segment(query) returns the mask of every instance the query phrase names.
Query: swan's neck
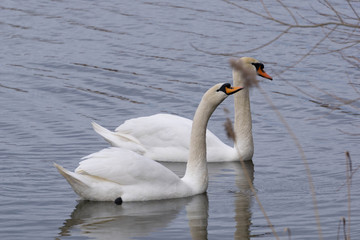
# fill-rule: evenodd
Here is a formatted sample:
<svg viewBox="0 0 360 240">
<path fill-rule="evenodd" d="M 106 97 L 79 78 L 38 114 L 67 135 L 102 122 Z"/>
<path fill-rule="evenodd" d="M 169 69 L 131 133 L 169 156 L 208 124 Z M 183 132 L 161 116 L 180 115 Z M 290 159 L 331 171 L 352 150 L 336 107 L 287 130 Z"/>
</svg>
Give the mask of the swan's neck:
<svg viewBox="0 0 360 240">
<path fill-rule="evenodd" d="M 250 104 L 249 92 L 249 88 L 244 88 L 243 90 L 234 95 L 235 118 L 234 122 L 235 140 L 235 146 L 240 156 L 244 160 L 248 160 L 252 159 L 254 149 L 252 131 L 252 122 Z M 241 72 L 233 70 L 233 86 L 245 86 L 245 80 Z"/>
<path fill-rule="evenodd" d="M 193 119 L 191 134 L 189 152 L 189 156 L 185 174 L 183 180 L 189 184 L 193 189 L 197 193 L 202 193 L 206 191 L 208 183 L 208 175 L 206 153 L 206 132 L 208 121 L 211 115 L 214 111 L 217 105 L 212 107 L 205 98 L 204 96 L 197 109 Z"/>
</svg>

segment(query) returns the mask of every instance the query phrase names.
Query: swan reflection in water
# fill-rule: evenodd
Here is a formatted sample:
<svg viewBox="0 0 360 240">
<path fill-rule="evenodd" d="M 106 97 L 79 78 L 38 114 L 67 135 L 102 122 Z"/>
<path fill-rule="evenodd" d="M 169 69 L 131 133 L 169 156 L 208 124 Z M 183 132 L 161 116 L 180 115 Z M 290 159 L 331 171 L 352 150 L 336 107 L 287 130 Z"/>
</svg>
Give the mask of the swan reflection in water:
<svg viewBox="0 0 360 240">
<path fill-rule="evenodd" d="M 128 202 L 121 205 L 117 205 L 112 202 L 103 202 L 79 201 L 72 213 L 70 218 L 66 220 L 60 230 L 59 237 L 64 236 L 72 236 L 79 235 L 88 237 L 92 239 L 130 239 L 149 236 L 153 233 L 160 232 L 165 228 L 170 226 L 173 221 L 178 217 L 179 213 L 185 209 L 189 227 L 189 233 L 183 233 L 185 237 L 191 235 L 192 239 L 207 239 L 208 235 L 208 230 L 213 226 L 208 226 L 209 211 L 208 194 L 203 194 L 185 198 L 165 200 L 140 202 Z M 252 195 L 249 188 L 247 180 L 244 175 L 240 162 L 232 162 L 230 163 L 208 163 L 210 184 L 215 181 L 219 186 L 227 186 L 235 180 L 236 186 L 236 191 L 230 191 L 226 198 L 234 197 L 234 217 L 236 229 L 234 229 L 234 239 L 250 239 L 251 211 L 251 203 Z M 183 163 L 163 163 L 169 168 L 179 175 L 183 174 L 185 168 Z M 254 169 L 251 160 L 245 163 L 249 175 L 252 182 Z M 213 205 L 223 205 L 226 203 L 221 201 L 225 196 L 222 196 L 214 201 Z M 181 232 L 188 228 L 184 225 L 178 226 L 175 227 Z M 211 196 L 216 196 L 216 193 L 211 193 Z M 211 191 L 218 191 L 217 188 Z M 234 226 L 230 222 L 229 225 Z"/>
</svg>

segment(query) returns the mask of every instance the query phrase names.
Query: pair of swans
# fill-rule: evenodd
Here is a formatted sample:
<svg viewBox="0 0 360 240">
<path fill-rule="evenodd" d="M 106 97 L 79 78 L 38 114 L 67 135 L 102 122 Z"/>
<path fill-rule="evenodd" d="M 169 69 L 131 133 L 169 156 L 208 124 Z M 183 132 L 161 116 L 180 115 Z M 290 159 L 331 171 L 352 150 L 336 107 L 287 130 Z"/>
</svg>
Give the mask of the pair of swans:
<svg viewBox="0 0 360 240">
<path fill-rule="evenodd" d="M 94 123 L 97 133 L 101 130 L 105 132 L 102 136 L 114 146 L 120 146 L 105 149 L 84 158 L 74 172 L 68 171 L 59 165 L 53 164 L 70 184 L 73 189 L 82 199 L 98 201 L 115 201 L 118 205 L 125 201 L 141 201 L 165 199 L 185 197 L 200 194 L 206 192 L 208 184 L 207 159 L 207 143 L 210 153 L 214 152 L 213 145 L 218 159 L 225 161 L 232 161 L 243 157 L 243 159 L 251 159 L 253 152 L 253 144 L 251 128 L 251 119 L 248 89 L 240 87 L 233 87 L 229 84 L 216 84 L 205 93 L 195 113 L 193 121 L 167 114 L 150 116 L 149 118 L 162 119 L 159 124 L 166 127 L 165 122 L 173 119 L 172 126 L 176 128 L 186 126 L 181 132 L 185 133 L 185 137 L 190 134 L 189 144 L 185 139 L 185 148 L 188 147 L 188 158 L 186 170 L 184 177 L 180 178 L 170 170 L 154 160 L 147 158 L 162 152 L 156 151 L 151 148 L 142 146 L 143 144 L 136 136 L 132 136 L 129 132 L 123 133 L 118 130 L 122 125 L 113 133 Z M 228 96 L 241 90 L 246 93 L 241 98 L 235 99 L 235 133 L 237 137 L 234 142 L 243 152 L 237 152 L 236 148 L 231 148 L 223 143 L 207 129 L 208 120 L 218 105 Z M 242 58 L 238 60 L 245 68 L 256 73 L 261 76 L 271 79 L 263 70 L 263 64 L 252 58 Z M 245 78 L 240 70 L 233 70 L 234 84 L 238 86 Z M 141 118 L 127 121 L 136 123 Z M 174 154 L 170 154 L 169 160 L 175 159 Z M 188 125 L 191 130 L 191 134 L 184 132 L 188 131 Z M 170 149 L 165 146 L 165 153 Z M 241 136 L 246 136 L 246 139 L 240 139 Z"/>
</svg>

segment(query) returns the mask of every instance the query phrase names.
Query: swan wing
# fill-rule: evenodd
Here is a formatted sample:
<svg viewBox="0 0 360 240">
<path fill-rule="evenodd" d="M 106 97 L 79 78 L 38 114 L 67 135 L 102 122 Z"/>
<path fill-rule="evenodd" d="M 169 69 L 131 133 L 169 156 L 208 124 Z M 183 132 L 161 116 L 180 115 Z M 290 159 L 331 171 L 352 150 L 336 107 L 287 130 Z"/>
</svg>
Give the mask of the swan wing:
<svg viewBox="0 0 360 240">
<path fill-rule="evenodd" d="M 170 170 L 159 163 L 126 149 L 111 147 L 89 155 L 83 158 L 84 160 L 80 162 L 78 167 L 74 172 L 85 175 L 88 175 L 116 183 L 120 185 L 129 186 L 133 186 L 145 184 L 145 185 L 150 184 L 154 186 L 172 184 L 180 181 L 180 178 Z"/>
<path fill-rule="evenodd" d="M 98 124 L 94 122 L 92 122 L 93 129 L 101 136 L 112 145 L 112 146 L 117 147 L 128 149 L 137 153 L 143 155 L 145 154 L 146 150 L 139 140 L 132 136 L 131 135 L 119 132 L 113 132 Z"/>
<path fill-rule="evenodd" d="M 147 145 L 153 145 L 158 147 L 172 145 L 174 144 L 179 146 L 186 147 L 188 146 L 192 124 L 192 120 L 182 117 L 176 115 L 168 114 L 156 114 L 151 116 L 135 118 L 127 120 L 115 130 L 115 132 L 130 135 L 139 140 L 142 144 Z"/>
<path fill-rule="evenodd" d="M 161 161 L 179 161 L 186 162 L 188 158 L 189 143 L 192 124 L 192 120 L 172 114 L 157 114 L 149 116 L 131 119 L 127 120 L 115 130 L 116 133 L 130 135 L 139 140 L 146 150 L 145 156 L 149 157 L 149 158 Z"/>
<path fill-rule="evenodd" d="M 137 139 L 146 150 L 145 156 L 158 161 L 183 162 L 187 162 L 189 151 L 191 130 L 193 121 L 189 119 L 175 115 L 169 114 L 156 114 L 149 116 L 130 119 L 126 121 L 115 130 L 115 133 L 129 135 Z M 208 129 L 206 134 L 207 150 L 207 161 L 211 162 L 224 161 L 234 161 L 236 158 L 236 153 L 233 147 L 231 147 L 222 142 L 218 137 L 209 130 Z"/>
</svg>

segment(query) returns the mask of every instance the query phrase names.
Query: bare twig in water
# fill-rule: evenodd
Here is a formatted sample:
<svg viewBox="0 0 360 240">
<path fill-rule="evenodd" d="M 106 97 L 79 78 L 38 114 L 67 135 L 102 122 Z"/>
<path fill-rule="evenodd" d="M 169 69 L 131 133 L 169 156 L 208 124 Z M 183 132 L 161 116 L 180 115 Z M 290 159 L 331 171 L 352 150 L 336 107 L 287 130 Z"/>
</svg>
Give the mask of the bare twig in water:
<svg viewBox="0 0 360 240">
<path fill-rule="evenodd" d="M 291 232 L 290 228 L 285 228 L 284 231 L 285 232 L 289 233 L 288 234 L 288 239 L 291 240 Z"/>
<path fill-rule="evenodd" d="M 347 192 L 348 200 L 347 198 L 348 208 L 348 220 L 347 229 L 345 229 L 345 218 L 344 221 L 344 229 L 345 239 L 351 240 L 350 239 L 350 232 L 351 214 L 351 191 L 352 173 L 352 163 L 351 159 L 350 154 L 347 150 L 345 154 L 346 156 L 346 166 Z M 346 231 L 348 234 L 347 233 L 348 238 L 346 238 Z"/>
<path fill-rule="evenodd" d="M 354 133 L 345 131 L 337 128 L 338 131 L 347 135 L 352 136 L 360 136 L 360 133 Z"/>
<path fill-rule="evenodd" d="M 347 237 L 346 228 L 346 220 L 343 216 L 342 220 L 343 224 L 344 238 L 346 240 L 351 240 Z"/>
<path fill-rule="evenodd" d="M 337 232 L 337 240 L 341 239 L 340 238 L 340 235 L 341 223 L 343 221 L 339 220 L 339 222 Z"/>
<path fill-rule="evenodd" d="M 355 168 L 356 169 L 351 172 L 349 177 L 352 178 L 352 177 L 360 168 L 360 164 L 359 166 Z M 338 188 L 336 191 L 340 191 L 342 187 L 343 187 L 348 183 L 346 182 L 344 183 L 339 187 Z"/>
<path fill-rule="evenodd" d="M 343 227 L 344 240 L 350 240 L 350 233 L 347 233 L 346 230 L 346 219 L 343 217 L 341 217 L 339 221 L 337 233 L 337 240 L 341 239 L 340 238 L 340 234 L 341 226 Z"/>
</svg>

